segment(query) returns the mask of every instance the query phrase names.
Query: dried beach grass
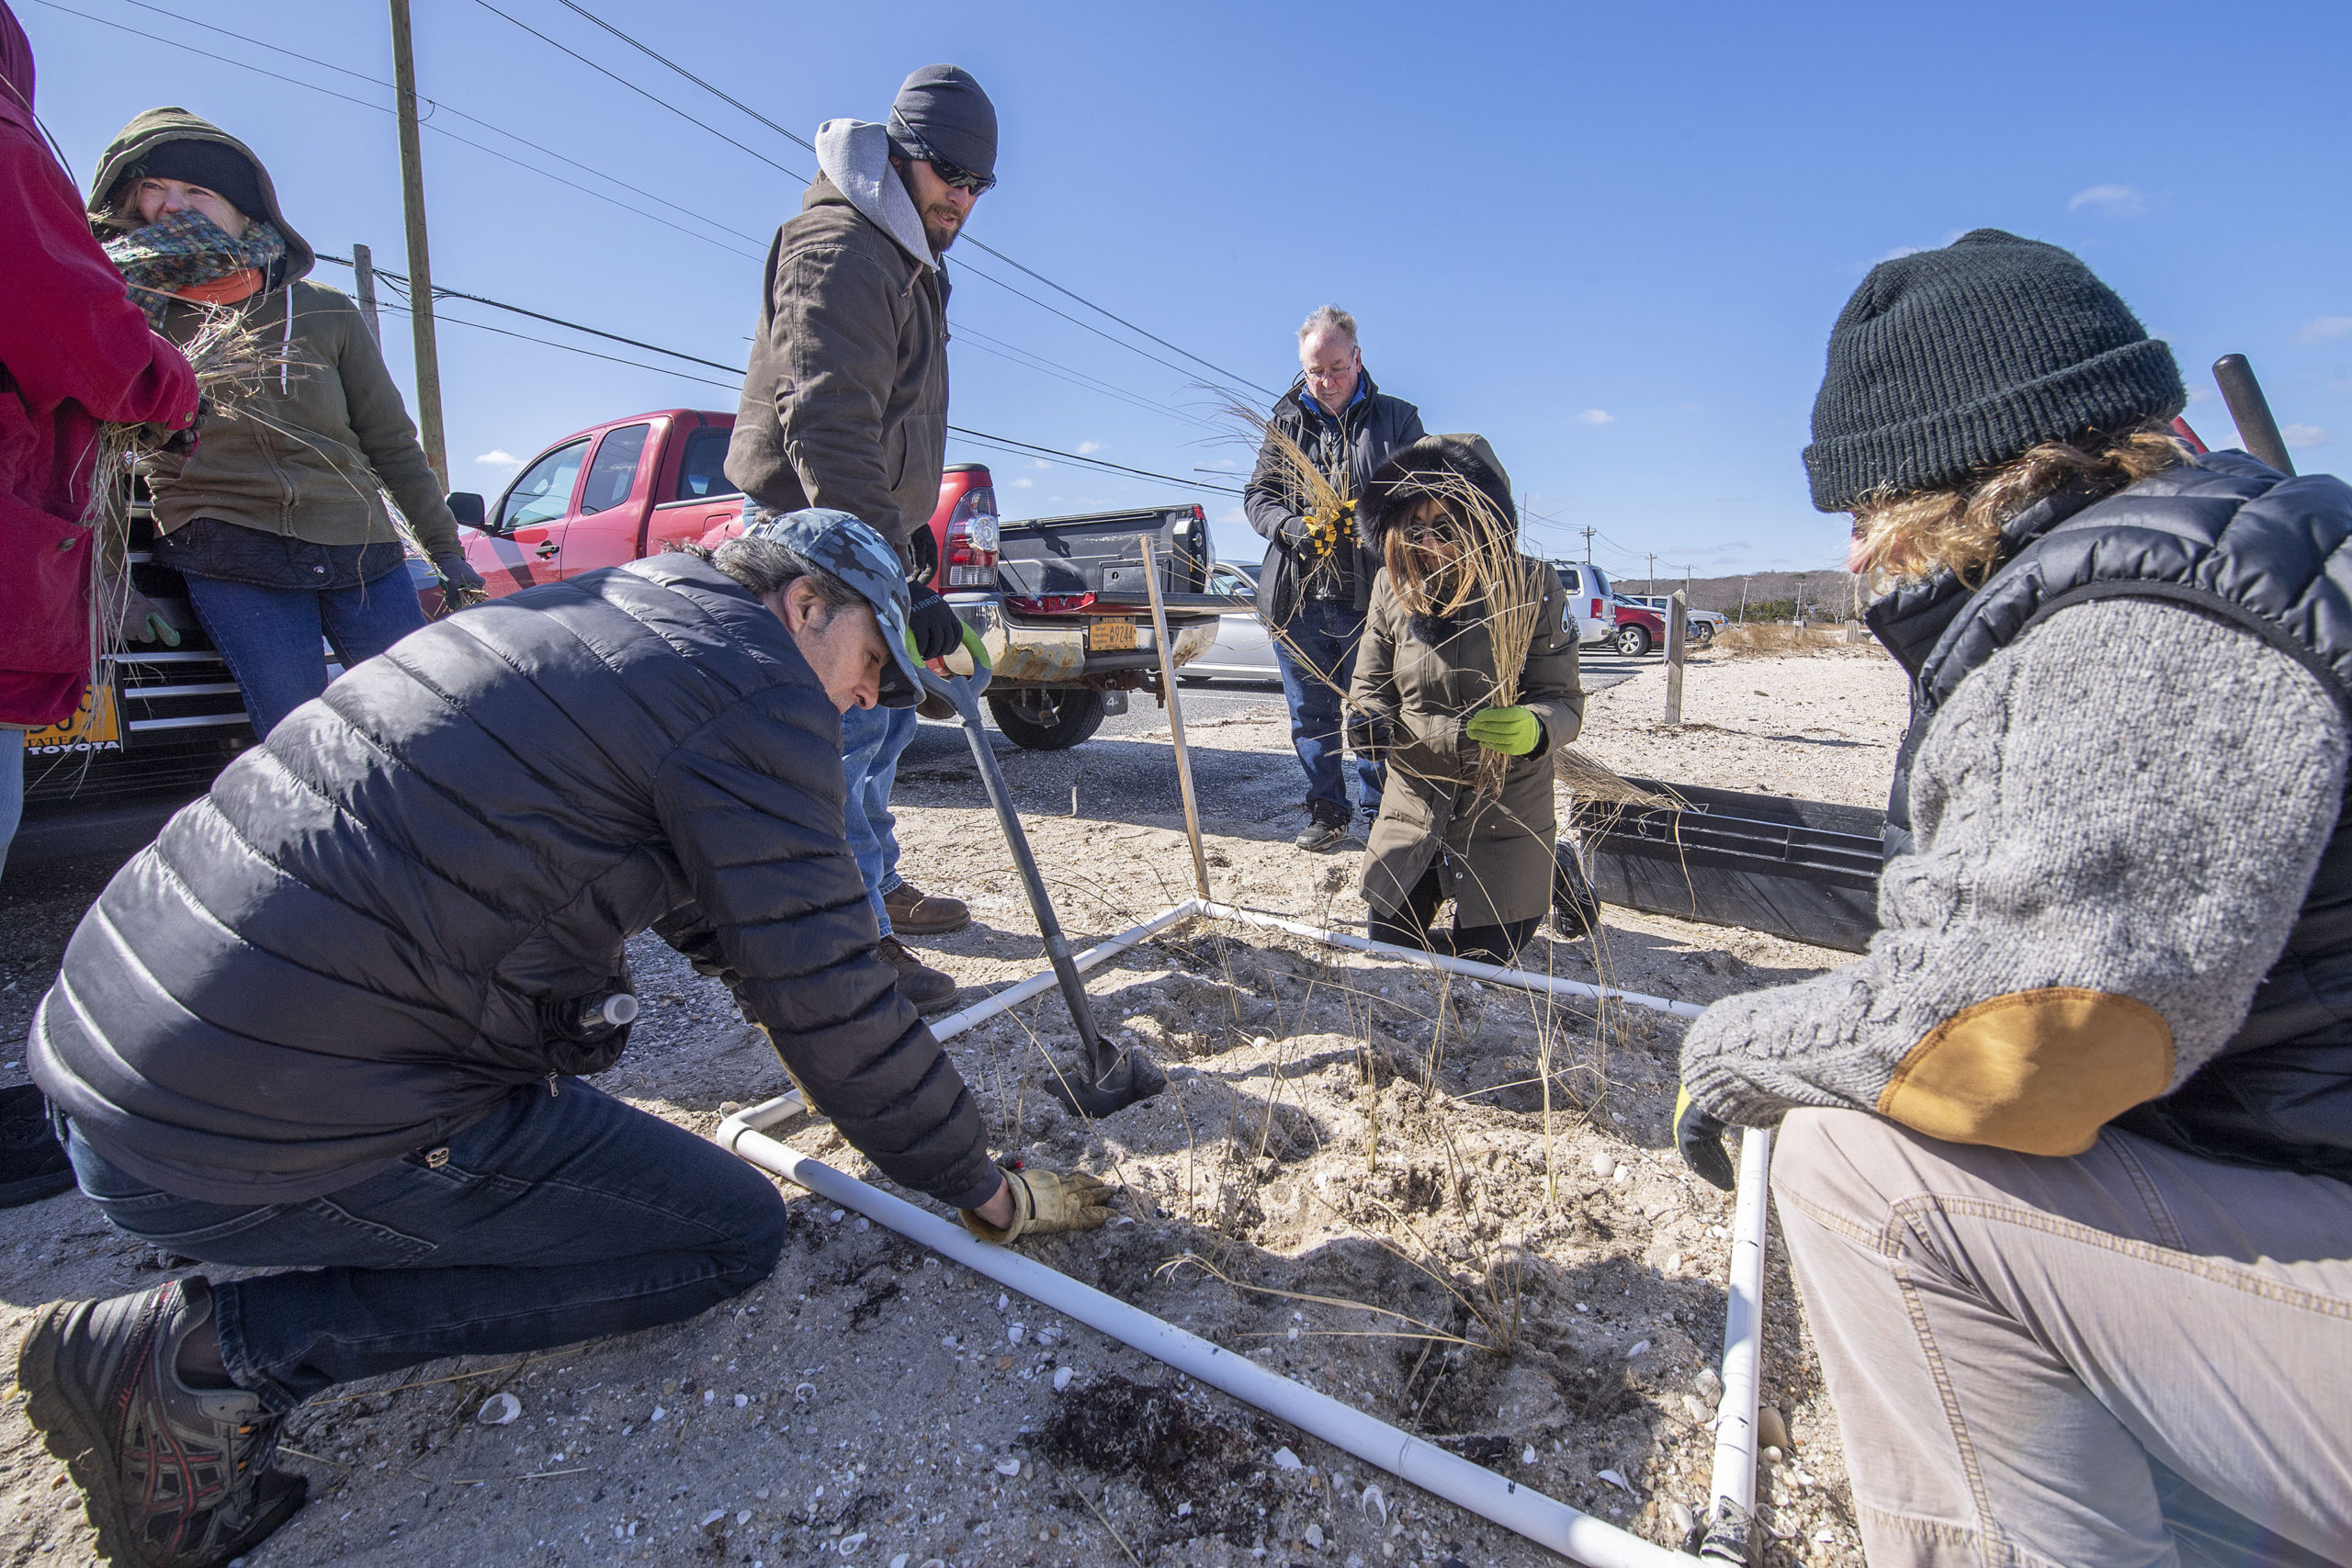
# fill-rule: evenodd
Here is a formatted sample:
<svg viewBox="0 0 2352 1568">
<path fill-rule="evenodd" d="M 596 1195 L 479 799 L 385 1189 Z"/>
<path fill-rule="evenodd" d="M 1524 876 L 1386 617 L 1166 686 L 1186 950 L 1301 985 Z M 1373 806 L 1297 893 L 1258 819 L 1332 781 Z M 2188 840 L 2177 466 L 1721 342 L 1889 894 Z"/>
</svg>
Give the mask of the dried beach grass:
<svg viewBox="0 0 2352 1568">
<path fill-rule="evenodd" d="M 100 660 L 116 649 L 130 584 L 126 562 L 133 478 L 139 466 L 160 453 L 175 434 L 153 424 L 100 423 L 92 453 L 93 483 L 81 525 L 91 532 L 95 547 L 88 554 L 93 576 L 90 680 L 98 679 Z M 208 309 L 199 328 L 179 350 L 193 370 L 207 416 L 231 419 L 256 417 L 249 406 L 268 378 L 290 365 L 285 346 L 271 343 L 238 311 L 218 307 Z"/>
</svg>

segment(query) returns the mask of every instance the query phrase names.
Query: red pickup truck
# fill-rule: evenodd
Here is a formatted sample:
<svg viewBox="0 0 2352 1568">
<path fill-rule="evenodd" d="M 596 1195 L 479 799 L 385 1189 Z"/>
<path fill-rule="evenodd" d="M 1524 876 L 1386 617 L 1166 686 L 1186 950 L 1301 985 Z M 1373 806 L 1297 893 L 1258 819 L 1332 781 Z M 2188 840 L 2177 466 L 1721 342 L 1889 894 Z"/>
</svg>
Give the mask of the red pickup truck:
<svg viewBox="0 0 2352 1568">
<path fill-rule="evenodd" d="M 1189 505 L 1001 524 L 986 465 L 956 464 L 945 470 L 935 512 L 917 541 L 917 558 L 932 567 L 931 582 L 982 637 L 996 669 L 987 700 L 1001 731 L 1023 747 L 1056 750 L 1085 740 L 1135 688 L 1157 689 L 1157 662 L 1139 538 L 1153 538 L 1176 664 L 1190 662 L 1214 642 L 1222 600 L 1206 592 L 1211 551 L 1202 508 Z M 526 464 L 492 506 L 475 494 L 452 495 L 468 557 L 495 596 L 690 544 L 711 545 L 740 533 L 742 499 L 722 472 L 733 415 L 675 408 L 621 419 L 562 438 Z"/>
</svg>

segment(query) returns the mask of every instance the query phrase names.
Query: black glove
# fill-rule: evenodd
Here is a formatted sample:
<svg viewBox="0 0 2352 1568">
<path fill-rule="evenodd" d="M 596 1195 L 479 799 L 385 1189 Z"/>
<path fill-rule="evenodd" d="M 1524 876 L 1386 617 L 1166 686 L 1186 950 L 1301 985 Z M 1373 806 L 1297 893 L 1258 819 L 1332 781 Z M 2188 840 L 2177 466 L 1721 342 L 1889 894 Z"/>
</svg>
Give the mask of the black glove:
<svg viewBox="0 0 2352 1568">
<path fill-rule="evenodd" d="M 453 552 L 434 556 L 433 564 L 447 587 L 480 593 L 486 590 L 486 585 L 481 576 L 467 560 L 462 553 Z"/>
<path fill-rule="evenodd" d="M 964 626 L 951 605 L 929 585 L 918 583 L 910 587 L 911 604 L 909 617 L 910 631 L 918 656 L 924 660 L 946 657 L 964 644 Z"/>
<path fill-rule="evenodd" d="M 1347 746 L 1360 757 L 1385 762 L 1388 752 L 1395 743 L 1393 721 L 1385 715 L 1363 715 L 1350 714 L 1346 719 L 1345 728 Z"/>
<path fill-rule="evenodd" d="M 1696 1104 L 1685 1088 L 1679 1088 L 1673 1130 L 1678 1148 L 1687 1167 L 1704 1180 L 1722 1190 L 1730 1191 L 1736 1188 L 1736 1174 L 1722 1141 L 1728 1129 L 1725 1123 Z"/>
</svg>

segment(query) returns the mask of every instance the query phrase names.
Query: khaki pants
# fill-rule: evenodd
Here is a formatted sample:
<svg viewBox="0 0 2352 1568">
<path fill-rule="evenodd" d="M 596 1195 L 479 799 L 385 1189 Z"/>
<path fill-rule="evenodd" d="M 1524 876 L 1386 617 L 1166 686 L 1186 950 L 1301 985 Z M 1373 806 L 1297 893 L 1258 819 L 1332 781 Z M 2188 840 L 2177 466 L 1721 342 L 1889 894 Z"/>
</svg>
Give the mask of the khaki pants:
<svg viewBox="0 0 2352 1568">
<path fill-rule="evenodd" d="M 1810 1110 L 1790 1114 L 1776 1148 L 1773 1181 L 1783 1233 L 1838 1417 L 1870 1564 L 1974 1564 L 2062 1568 L 2216 1563 L 2352 1563 L 2352 1183 L 2203 1161 L 2110 1128 L 2088 1154 L 2063 1160 L 1938 1142 L 1861 1112 Z"/>
</svg>

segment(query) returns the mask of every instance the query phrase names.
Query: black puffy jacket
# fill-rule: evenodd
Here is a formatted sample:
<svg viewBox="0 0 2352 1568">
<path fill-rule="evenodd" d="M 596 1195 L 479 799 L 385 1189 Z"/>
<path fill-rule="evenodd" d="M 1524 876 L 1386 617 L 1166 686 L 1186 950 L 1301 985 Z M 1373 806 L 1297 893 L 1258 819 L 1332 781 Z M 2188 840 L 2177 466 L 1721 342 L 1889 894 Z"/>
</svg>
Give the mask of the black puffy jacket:
<svg viewBox="0 0 2352 1568">
<path fill-rule="evenodd" d="M 1344 475 L 1343 494 L 1360 500 L 1366 495 L 1374 475 L 1393 453 L 1424 437 L 1420 416 L 1416 405 L 1380 392 L 1365 371 L 1360 393 L 1335 421 L 1317 407 L 1310 410 L 1304 380 L 1294 385 L 1274 406 L 1268 420 L 1318 464 L 1327 474 Z M 1288 623 L 1301 599 L 1301 564 L 1285 537 L 1305 506 L 1290 473 L 1269 442 L 1263 444 L 1243 497 L 1245 515 L 1254 530 L 1270 541 L 1261 572 L 1258 599 L 1261 617 L 1276 626 Z M 1349 587 L 1354 611 L 1366 611 L 1381 558 L 1359 547 L 1352 552 Z"/>
<path fill-rule="evenodd" d="M 976 1110 L 952 1065 L 895 987 L 843 829 L 839 716 L 781 623 L 752 594 L 697 558 L 672 553 L 534 589 L 428 626 L 353 670 L 234 762 L 114 877 L 75 932 L 30 1033 L 34 1078 L 107 1160 L 170 1192 L 221 1202 L 300 1201 L 355 1181 L 480 1118 L 518 1088 L 609 1067 L 616 1048 L 570 1045 L 542 1026 L 550 1004 L 596 992 L 624 968 L 623 942 L 658 922 L 673 944 L 720 965 L 811 1097 L 892 1179 L 962 1207 L 977 1204 L 997 1186 Z"/>
<path fill-rule="evenodd" d="M 2069 491 L 2043 499 L 2007 525 L 1999 569 L 1976 591 L 1944 571 L 1874 603 L 1867 616 L 1873 632 L 1912 677 L 1913 722 L 1898 756 L 1885 833 L 1890 856 L 1911 848 L 1908 784 L 1913 761 L 1937 712 L 1968 676 L 2052 614 L 2092 599 L 2123 596 L 2169 600 L 2253 633 L 2311 671 L 2352 722 L 2352 489 L 2332 475 L 2287 478 L 2238 452 L 2214 452 L 2096 502 Z M 2256 992 L 2248 1015 L 2222 1051 L 2174 1093 L 2128 1111 L 2116 1124 L 2208 1158 L 2352 1179 L 2352 797 L 2345 801 L 2284 951 Z"/>
</svg>

